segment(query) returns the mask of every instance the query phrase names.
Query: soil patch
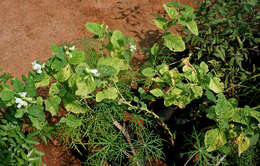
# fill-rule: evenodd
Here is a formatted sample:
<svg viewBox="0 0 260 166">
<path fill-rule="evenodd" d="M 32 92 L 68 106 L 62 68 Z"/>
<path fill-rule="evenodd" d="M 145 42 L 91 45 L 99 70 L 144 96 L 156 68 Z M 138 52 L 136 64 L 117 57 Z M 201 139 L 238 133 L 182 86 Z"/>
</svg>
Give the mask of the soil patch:
<svg viewBox="0 0 260 166">
<path fill-rule="evenodd" d="M 134 36 L 138 42 L 140 47 L 149 47 L 155 42 L 156 38 L 160 33 L 156 28 L 152 21 L 152 13 L 162 13 L 163 10 L 162 5 L 168 0 L 54 0 L 25 0 L 0 0 L 0 48 L 1 52 L 0 59 L 0 67 L 6 71 L 17 77 L 21 77 L 21 75 L 31 71 L 31 63 L 35 60 L 44 61 L 51 57 L 51 43 L 57 43 L 59 44 L 72 41 L 89 35 L 84 25 L 88 22 L 106 23 L 112 30 L 118 29 L 128 36 Z M 46 145 L 42 144 L 37 146 L 39 150 L 45 153 L 42 161 L 48 165 L 46 166 L 80 165 L 80 162 L 63 148 L 52 143 Z M 194 6 L 196 1 L 192 0 L 175 0 L 181 3 Z M 136 58 L 141 61 L 144 55 L 137 53 Z"/>
</svg>

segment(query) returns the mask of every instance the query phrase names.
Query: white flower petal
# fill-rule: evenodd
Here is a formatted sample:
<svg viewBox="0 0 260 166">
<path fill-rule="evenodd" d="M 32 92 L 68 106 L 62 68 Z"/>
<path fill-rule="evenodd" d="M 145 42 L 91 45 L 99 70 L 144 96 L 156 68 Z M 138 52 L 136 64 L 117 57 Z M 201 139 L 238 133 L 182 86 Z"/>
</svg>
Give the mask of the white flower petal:
<svg viewBox="0 0 260 166">
<path fill-rule="evenodd" d="M 18 93 L 21 97 L 26 97 L 27 93 L 28 92 L 22 92 Z"/>
</svg>

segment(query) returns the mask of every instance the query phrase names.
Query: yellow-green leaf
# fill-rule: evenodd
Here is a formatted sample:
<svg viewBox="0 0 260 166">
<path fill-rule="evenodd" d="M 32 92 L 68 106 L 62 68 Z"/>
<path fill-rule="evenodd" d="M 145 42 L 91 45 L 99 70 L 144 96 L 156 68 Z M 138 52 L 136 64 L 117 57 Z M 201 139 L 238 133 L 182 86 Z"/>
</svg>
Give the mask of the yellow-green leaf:
<svg viewBox="0 0 260 166">
<path fill-rule="evenodd" d="M 212 78 L 210 81 L 209 88 L 216 93 L 220 93 L 224 91 L 224 83 L 222 83 L 220 79 L 216 77 Z"/>
<path fill-rule="evenodd" d="M 241 133 L 239 136 L 238 138 L 237 136 L 238 151 L 238 155 L 240 156 L 244 151 L 248 149 L 250 145 L 250 141 L 249 138 L 248 138 L 243 134 L 245 133 Z"/>
<path fill-rule="evenodd" d="M 208 130 L 205 135 L 204 143 L 206 147 L 206 149 L 209 153 L 210 152 L 214 151 L 220 148 L 227 143 L 227 142 L 224 132 L 219 129 L 210 129 L 212 130 Z"/>
</svg>

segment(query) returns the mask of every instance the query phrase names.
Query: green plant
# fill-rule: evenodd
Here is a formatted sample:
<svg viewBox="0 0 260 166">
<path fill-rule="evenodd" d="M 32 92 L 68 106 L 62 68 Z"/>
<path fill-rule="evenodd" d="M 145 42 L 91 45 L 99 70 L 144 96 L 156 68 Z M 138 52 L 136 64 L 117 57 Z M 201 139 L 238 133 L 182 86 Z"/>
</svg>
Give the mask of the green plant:
<svg viewBox="0 0 260 166">
<path fill-rule="evenodd" d="M 0 77 L 0 141 L 1 139 L 0 148 L 0 165 L 37 165 L 41 164 L 41 157 L 44 154 L 40 152 L 33 145 L 39 144 L 36 140 L 39 135 L 44 141 L 46 135 L 42 134 L 40 130 L 35 132 L 34 131 L 28 132 L 28 130 L 33 130 L 32 126 L 38 126 L 38 120 L 34 119 L 34 117 L 38 115 L 34 109 L 30 109 L 36 102 L 31 98 L 25 97 L 25 93 L 20 93 L 24 91 L 23 84 L 16 79 L 12 79 L 12 84 L 14 89 L 13 92 L 10 88 L 6 83 L 10 78 L 10 75 L 4 73 Z M 22 118 L 21 112 L 24 113 L 26 108 L 29 108 L 27 114 L 26 112 L 26 117 Z M 31 118 L 35 121 L 30 121 Z M 30 84 L 26 86 L 26 87 L 30 86 Z M 31 126 L 31 122 L 34 124 Z M 20 108 L 17 110 L 16 108 Z"/>
<path fill-rule="evenodd" d="M 235 97 L 242 101 L 248 101 L 245 103 L 254 106 L 260 104 L 253 101 L 259 97 L 259 67 L 256 60 L 259 55 L 259 44 L 260 40 L 259 25 L 260 14 L 258 7 L 260 2 L 253 0 L 241 0 L 237 1 L 227 0 L 213 1 L 207 0 L 200 3 L 200 6 L 196 12 L 196 19 L 200 31 L 198 36 L 186 36 L 185 40 L 188 46 L 188 51 L 194 55 L 194 61 L 201 61 L 201 60 L 209 62 L 211 69 L 220 75 L 225 84 L 226 92 L 230 96 Z"/>
</svg>

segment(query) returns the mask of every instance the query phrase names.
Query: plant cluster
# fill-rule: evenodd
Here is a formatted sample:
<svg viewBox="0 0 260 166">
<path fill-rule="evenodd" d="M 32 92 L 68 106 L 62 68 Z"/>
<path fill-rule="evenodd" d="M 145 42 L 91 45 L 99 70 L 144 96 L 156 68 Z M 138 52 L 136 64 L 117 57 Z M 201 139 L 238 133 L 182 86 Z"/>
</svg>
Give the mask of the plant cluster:
<svg viewBox="0 0 260 166">
<path fill-rule="evenodd" d="M 228 1 L 222 3 L 215 1 L 205 1 L 195 13 L 191 7 L 173 2 L 169 2 L 163 6 L 166 12 L 163 16 L 157 14 L 154 20 L 155 25 L 163 32 L 160 40 L 149 50 L 150 56 L 140 69 L 133 69 L 130 64 L 132 56 L 137 48 L 135 41 L 117 30 L 111 31 L 106 24 L 86 23 L 87 30 L 93 34 L 93 38 L 87 40 L 90 44 L 83 44 L 84 50 L 80 50 L 80 45 L 74 44 L 67 44 L 63 46 L 52 45 L 53 56 L 44 63 L 36 61 L 32 63 L 33 71 L 28 73 L 27 77 L 23 76 L 21 81 L 16 78 L 11 80 L 11 87 L 7 82 L 11 77 L 3 73 L 0 78 L 0 133 L 1 145 L 0 162 L 7 163 L 18 163 L 18 165 L 39 165 L 42 154 L 33 147 L 40 139 L 45 142 L 52 137 L 49 133 L 54 133 L 68 149 L 76 150 L 82 157 L 85 165 L 102 165 L 106 164 L 133 165 L 145 165 L 164 158 L 163 145 L 166 141 L 172 146 L 178 143 L 176 135 L 179 131 L 170 124 L 172 112 L 166 118 L 161 112 L 168 110 L 182 110 L 184 116 L 191 107 L 190 113 L 197 109 L 200 111 L 199 120 L 207 119 L 214 125 L 197 128 L 196 117 L 190 117 L 195 129 L 188 133 L 182 131 L 185 137 L 190 137 L 186 142 L 188 158 L 185 166 L 193 159 L 194 164 L 205 165 L 213 165 L 228 164 L 227 159 L 231 157 L 233 162 L 239 163 L 238 158 L 258 146 L 260 123 L 260 115 L 258 103 L 253 102 L 246 106 L 239 104 L 241 99 L 236 96 L 245 89 L 239 86 L 246 85 L 252 93 L 259 84 L 251 85 L 259 76 L 259 68 L 250 56 L 252 52 L 258 52 L 260 48 L 256 46 L 259 41 L 254 35 L 260 35 L 253 31 L 259 18 L 254 1 L 245 3 Z M 62 108 L 66 111 L 54 128 L 47 120 L 47 114 L 56 117 Z M 185 35 L 184 40 L 180 34 L 170 33 L 170 27 L 181 24 Z M 37 93 L 37 88 L 47 88 L 49 94 L 42 96 Z M 238 26 L 237 22 L 231 20 L 238 19 L 243 23 L 250 22 L 250 26 Z M 239 84 L 236 95 L 230 93 L 234 83 Z M 161 110 L 155 110 L 154 104 L 158 101 L 162 101 Z M 239 7 L 246 11 L 255 11 L 244 16 L 240 14 Z M 249 79 L 243 80 L 244 75 L 251 75 Z M 164 140 L 160 134 L 167 135 Z M 201 29 L 199 32 L 196 21 Z M 164 131 L 158 132 L 158 127 Z M 253 65 L 247 69 L 247 65 Z"/>
</svg>

